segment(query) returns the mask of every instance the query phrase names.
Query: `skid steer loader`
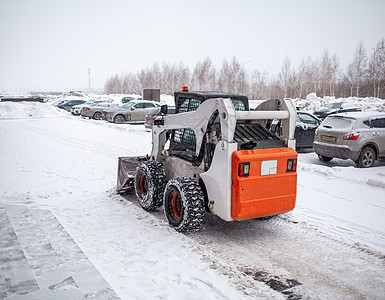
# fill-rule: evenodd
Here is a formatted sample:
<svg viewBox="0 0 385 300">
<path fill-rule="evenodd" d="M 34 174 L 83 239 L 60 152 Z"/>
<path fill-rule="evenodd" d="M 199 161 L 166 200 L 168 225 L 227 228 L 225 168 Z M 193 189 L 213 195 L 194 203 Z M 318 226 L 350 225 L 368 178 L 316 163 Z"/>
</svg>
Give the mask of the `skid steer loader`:
<svg viewBox="0 0 385 300">
<path fill-rule="evenodd" d="M 249 103 L 247 97 L 239 95 L 213 92 L 197 92 L 183 91 L 175 93 L 176 114 L 168 115 L 162 106 L 163 115 L 155 118 L 152 130 L 152 150 L 149 155 L 141 157 L 119 157 L 117 192 L 121 193 L 135 192 L 141 206 L 146 210 L 154 210 L 163 205 L 165 214 L 171 226 L 180 232 L 192 232 L 197 231 L 203 220 L 205 211 L 212 213 L 227 221 L 267 217 L 287 212 L 294 208 L 296 199 L 297 165 L 297 154 L 295 150 L 294 134 L 296 119 L 296 110 L 291 101 L 286 99 L 265 101 L 254 110 L 249 110 Z M 271 121 L 277 119 L 281 121 L 280 137 L 267 130 Z"/>
</svg>

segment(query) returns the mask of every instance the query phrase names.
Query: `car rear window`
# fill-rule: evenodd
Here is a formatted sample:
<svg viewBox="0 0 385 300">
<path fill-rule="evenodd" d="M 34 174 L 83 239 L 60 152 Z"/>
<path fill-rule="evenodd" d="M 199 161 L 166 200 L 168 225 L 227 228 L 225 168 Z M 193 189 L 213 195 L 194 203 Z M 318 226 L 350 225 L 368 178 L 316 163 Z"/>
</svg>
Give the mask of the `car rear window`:
<svg viewBox="0 0 385 300">
<path fill-rule="evenodd" d="M 328 117 L 323 121 L 322 125 L 323 127 L 330 128 L 339 129 L 348 128 L 352 126 L 353 120 L 351 119 L 339 117 Z"/>
</svg>

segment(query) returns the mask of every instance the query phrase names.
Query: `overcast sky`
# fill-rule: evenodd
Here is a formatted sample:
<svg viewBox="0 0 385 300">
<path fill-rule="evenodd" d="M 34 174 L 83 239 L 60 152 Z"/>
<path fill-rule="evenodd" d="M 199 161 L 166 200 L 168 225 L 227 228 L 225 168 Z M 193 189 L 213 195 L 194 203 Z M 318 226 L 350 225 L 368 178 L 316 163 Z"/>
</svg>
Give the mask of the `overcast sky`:
<svg viewBox="0 0 385 300">
<path fill-rule="evenodd" d="M 191 67 L 208 56 L 219 68 L 224 59 L 230 59 L 235 56 L 248 70 L 259 69 L 274 75 L 279 74 L 284 57 L 288 56 L 294 66 L 309 55 L 319 59 L 324 49 L 338 56 L 343 68 L 351 61 L 358 43 L 363 42 L 368 54 L 385 35 L 385 0 L 231 0 L 178 0 L 113 0 L 109 1 L 95 0 L 0 0 L 0 91 L 52 91 L 83 90 L 88 87 L 88 68 L 91 72 L 91 87 L 97 89 L 103 89 L 106 78 L 119 73 L 135 72 L 154 63 L 184 63 Z"/>
</svg>

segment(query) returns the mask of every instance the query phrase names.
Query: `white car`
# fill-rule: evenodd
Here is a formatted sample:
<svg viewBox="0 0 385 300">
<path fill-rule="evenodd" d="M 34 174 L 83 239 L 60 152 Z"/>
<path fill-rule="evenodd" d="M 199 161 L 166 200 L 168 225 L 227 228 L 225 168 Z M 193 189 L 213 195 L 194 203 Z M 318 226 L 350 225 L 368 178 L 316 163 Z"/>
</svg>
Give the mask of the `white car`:
<svg viewBox="0 0 385 300">
<path fill-rule="evenodd" d="M 114 101 L 108 98 L 101 98 L 99 99 L 93 99 L 89 100 L 82 104 L 73 106 L 71 109 L 71 113 L 74 115 L 80 115 L 83 108 L 84 107 L 93 105 L 101 103 L 111 103 Z"/>
<path fill-rule="evenodd" d="M 103 118 L 110 122 L 115 122 L 113 123 L 121 124 L 127 122 L 139 121 L 144 122 L 146 114 L 151 112 L 160 108 L 161 106 L 159 102 L 144 100 L 133 100 L 119 107 L 113 107 L 103 112 L 104 117 Z"/>
</svg>

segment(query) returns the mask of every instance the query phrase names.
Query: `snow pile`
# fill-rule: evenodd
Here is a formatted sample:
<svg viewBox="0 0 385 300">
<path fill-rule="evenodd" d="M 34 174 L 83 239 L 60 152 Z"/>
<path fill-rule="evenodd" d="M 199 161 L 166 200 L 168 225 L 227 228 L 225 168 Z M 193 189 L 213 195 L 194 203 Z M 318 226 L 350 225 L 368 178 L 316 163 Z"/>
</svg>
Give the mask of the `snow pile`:
<svg viewBox="0 0 385 300">
<path fill-rule="evenodd" d="M 302 110 L 313 112 L 319 109 L 327 106 L 331 103 L 338 102 L 350 102 L 354 103 L 357 107 L 361 107 L 363 111 L 372 111 L 385 112 L 385 100 L 380 99 L 372 97 L 362 98 L 353 97 L 343 98 L 339 98 L 331 97 L 327 96 L 322 98 L 316 96 L 315 93 L 311 93 L 304 99 L 298 98 L 293 100 L 294 104 Z"/>
<path fill-rule="evenodd" d="M 51 105 L 46 103 L 32 102 L 0 102 L 0 119 L 30 118 L 55 117 L 59 116 L 64 117 L 68 116 L 68 113 L 63 110 Z"/>
</svg>

